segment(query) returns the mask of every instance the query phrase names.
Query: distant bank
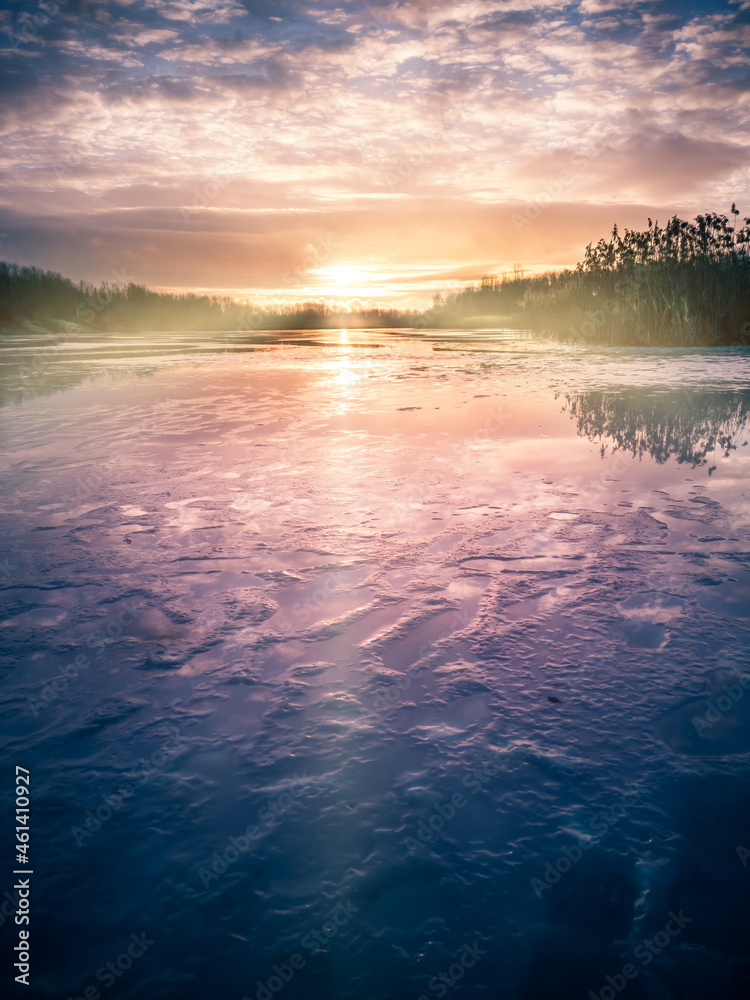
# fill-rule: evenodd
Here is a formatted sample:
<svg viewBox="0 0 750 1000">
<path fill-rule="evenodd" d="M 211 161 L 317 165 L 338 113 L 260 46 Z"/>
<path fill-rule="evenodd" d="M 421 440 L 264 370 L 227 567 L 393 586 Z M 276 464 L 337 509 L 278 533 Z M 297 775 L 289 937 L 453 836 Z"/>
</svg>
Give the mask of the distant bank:
<svg viewBox="0 0 750 1000">
<path fill-rule="evenodd" d="M 157 293 L 135 283 L 94 286 L 32 267 L 0 262 L 0 332 L 74 333 L 78 330 L 140 332 L 363 328 L 520 328 L 566 340 L 605 345 L 684 346 L 742 345 L 750 343 L 750 218 L 738 227 L 739 212 L 733 204 L 729 216 L 707 213 L 687 222 L 675 216 L 663 227 L 649 219 L 646 231 L 612 229 L 610 237 L 588 246 L 576 269 L 526 278 L 518 269 L 512 275 L 488 275 L 460 292 L 436 296 L 430 309 L 420 312 L 378 308 L 353 313 L 336 311 L 316 300 L 295 306 L 261 308 L 221 296 Z"/>
</svg>

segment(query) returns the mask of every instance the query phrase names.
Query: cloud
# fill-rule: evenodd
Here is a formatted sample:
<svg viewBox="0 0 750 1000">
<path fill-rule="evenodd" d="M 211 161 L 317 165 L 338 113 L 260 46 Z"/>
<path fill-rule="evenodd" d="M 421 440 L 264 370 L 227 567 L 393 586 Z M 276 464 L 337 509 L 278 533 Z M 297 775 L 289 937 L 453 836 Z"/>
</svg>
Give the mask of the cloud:
<svg viewBox="0 0 750 1000">
<path fill-rule="evenodd" d="M 571 265 L 599 230 L 582 233 L 583 225 L 610 227 L 614 210 L 632 220 L 642 210 L 665 215 L 679 207 L 721 210 L 726 196 L 749 203 L 747 110 L 750 88 L 745 49 L 750 35 L 749 3 L 685 5 L 675 1 L 547 0 L 396 0 L 389 4 L 334 0 L 68 0 L 43 26 L 33 26 L 36 0 L 7 0 L 0 27 L 0 129 L 6 158 L 0 186 L 0 220 L 6 256 L 78 268 L 74 276 L 105 276 L 119 254 L 137 263 L 139 280 L 160 284 L 225 284 L 270 288 L 287 268 L 297 242 L 313 242 L 326 227 L 336 229 L 349 256 L 374 258 L 438 276 L 453 259 L 456 273 L 508 263 Z M 613 140 L 550 197 L 548 186 L 603 133 Z M 520 235 L 509 221 L 516 209 L 542 193 L 547 203 L 543 216 Z M 218 193 L 185 224 L 179 211 L 219 183 Z M 22 213 L 26 236 L 10 225 Z"/>
<path fill-rule="evenodd" d="M 627 10 L 638 7 L 643 7 L 649 0 L 612 0 L 581 0 L 579 8 L 582 13 L 589 14 L 595 14 Z M 653 1 L 648 6 L 655 6 Z"/>
</svg>

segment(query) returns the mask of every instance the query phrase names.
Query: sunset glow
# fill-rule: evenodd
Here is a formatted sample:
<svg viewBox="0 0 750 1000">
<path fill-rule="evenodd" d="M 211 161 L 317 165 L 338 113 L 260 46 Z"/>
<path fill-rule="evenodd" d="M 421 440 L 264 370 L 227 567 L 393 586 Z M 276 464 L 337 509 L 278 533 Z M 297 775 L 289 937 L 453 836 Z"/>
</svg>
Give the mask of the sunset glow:
<svg viewBox="0 0 750 1000">
<path fill-rule="evenodd" d="M 644 226 L 646 218 L 709 208 L 720 211 L 747 200 L 747 77 L 743 53 L 750 29 L 747 0 L 685 4 L 672 0 L 577 0 L 458 0 L 441 4 L 412 0 L 384 5 L 218 0 L 100 3 L 71 0 L 40 18 L 35 4 L 11 2 L 0 15 L 3 159 L 0 221 L 2 257 L 97 281 L 130 280 L 165 289 L 202 289 L 278 302 L 313 297 L 425 305 L 434 293 L 519 264 L 536 271 L 573 265 L 587 242 L 613 225 Z"/>
<path fill-rule="evenodd" d="M 5 783 L 4 994 L 41 1000 L 647 1000 L 747 1000 L 750 964 L 746 922 L 750 852 L 750 134 L 750 0 L 17 0 L 0 8 L 0 624 L 4 662 L 0 708 Z"/>
</svg>

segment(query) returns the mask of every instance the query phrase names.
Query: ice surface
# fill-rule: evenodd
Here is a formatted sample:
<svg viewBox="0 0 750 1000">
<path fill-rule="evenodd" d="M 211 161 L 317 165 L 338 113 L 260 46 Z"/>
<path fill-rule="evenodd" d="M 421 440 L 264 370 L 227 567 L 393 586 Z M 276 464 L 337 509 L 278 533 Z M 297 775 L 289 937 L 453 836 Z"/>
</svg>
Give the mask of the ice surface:
<svg viewBox="0 0 750 1000">
<path fill-rule="evenodd" d="M 154 951 L 116 987 L 119 997 L 250 998 L 297 951 L 307 962 L 281 995 L 286 999 L 419 1000 L 468 943 L 487 951 L 448 996 L 577 999 L 601 989 L 681 907 L 693 920 L 628 987 L 628 998 L 745 997 L 747 946 L 740 933 L 749 877 L 737 845 L 750 849 L 750 690 L 744 689 L 750 596 L 749 431 L 750 357 L 730 351 L 587 351 L 507 335 L 330 331 L 312 334 L 136 335 L 72 342 L 34 369 L 32 341 L 0 346 L 3 552 L 0 556 L 3 742 L 9 762 L 31 767 L 36 787 L 34 841 L 48 861 L 35 909 L 40 998 L 78 997 L 133 932 L 153 931 Z M 79 846 L 74 833 L 126 781 L 134 794 Z M 348 900 L 357 912 L 316 954 L 302 942 Z M 210 866 L 251 826 L 258 840 L 217 874 Z M 583 858 L 538 891 L 551 866 L 584 841 Z"/>
</svg>

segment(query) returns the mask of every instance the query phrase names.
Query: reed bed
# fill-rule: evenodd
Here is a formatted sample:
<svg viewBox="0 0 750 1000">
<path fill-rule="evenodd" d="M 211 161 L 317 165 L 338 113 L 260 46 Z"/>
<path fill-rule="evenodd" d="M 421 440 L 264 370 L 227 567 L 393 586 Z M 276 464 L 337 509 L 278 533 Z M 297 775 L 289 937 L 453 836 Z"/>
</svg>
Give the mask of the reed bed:
<svg viewBox="0 0 750 1000">
<path fill-rule="evenodd" d="M 643 345 L 729 345 L 750 343 L 750 218 L 737 228 L 738 209 L 733 204 L 730 217 L 716 214 L 700 215 L 691 223 L 674 216 L 663 228 L 649 218 L 646 231 L 612 229 L 611 238 L 587 245 L 583 259 L 575 269 L 526 278 L 517 274 L 500 278 L 487 276 L 479 286 L 472 286 L 436 305 L 435 318 L 440 323 L 460 323 L 469 315 L 503 317 L 510 322 L 564 338 L 602 344 Z"/>
</svg>

